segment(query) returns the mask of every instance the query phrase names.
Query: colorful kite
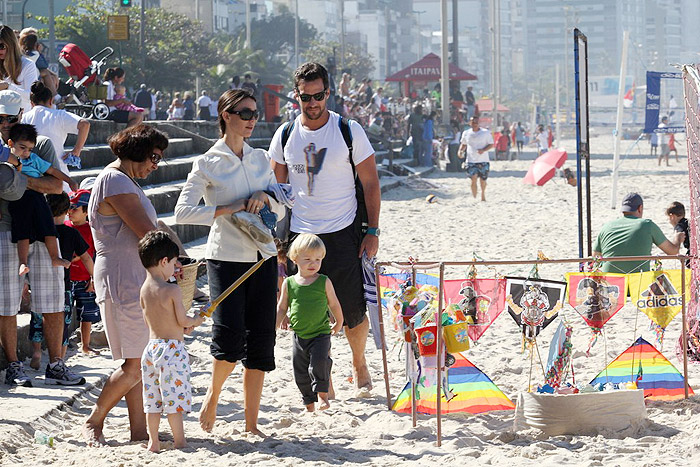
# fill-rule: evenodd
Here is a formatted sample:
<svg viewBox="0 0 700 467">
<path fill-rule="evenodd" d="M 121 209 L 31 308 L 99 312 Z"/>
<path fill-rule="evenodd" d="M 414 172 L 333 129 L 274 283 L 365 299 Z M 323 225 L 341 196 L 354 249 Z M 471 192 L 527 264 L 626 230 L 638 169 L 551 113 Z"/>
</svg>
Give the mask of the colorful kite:
<svg viewBox="0 0 700 467">
<path fill-rule="evenodd" d="M 676 400 L 684 397 L 685 378 L 656 348 L 640 336 L 629 348 L 622 353 L 592 380 L 590 384 L 594 385 L 600 383 L 604 384 L 608 382 L 617 383 L 636 382 L 638 388 L 644 390 L 644 397 L 653 400 Z M 694 395 L 693 390 L 689 386 L 689 395 Z"/>
<path fill-rule="evenodd" d="M 527 341 L 533 341 L 542 329 L 546 328 L 557 316 L 564 303 L 566 288 L 566 282 L 524 278 L 506 277 L 506 302 L 510 314 L 516 323 L 522 328 L 523 338 Z"/>
<path fill-rule="evenodd" d="M 625 303 L 627 287 L 627 275 L 621 274 L 594 272 L 566 273 L 568 288 L 568 302 L 581 316 L 592 330 L 592 337 L 589 343 L 588 351 L 596 341 L 607 321 L 623 307 Z"/>
<path fill-rule="evenodd" d="M 682 308 L 681 291 L 681 270 L 658 270 L 629 274 L 629 285 L 630 297 L 638 309 L 644 313 L 655 323 L 662 328 L 665 328 Z M 686 274 L 686 290 L 690 290 L 690 274 Z"/>
<path fill-rule="evenodd" d="M 471 340 L 475 343 L 479 339 L 505 308 L 505 279 L 465 279 L 463 280 L 445 280 L 443 284 L 446 304 L 457 304 L 462 312 L 467 317 L 471 317 L 472 323 L 469 324 L 468 333 Z"/>
<path fill-rule="evenodd" d="M 462 412 L 477 414 L 500 410 L 512 410 L 516 407 L 495 384 L 482 372 L 467 359 L 460 354 L 455 354 L 456 363 L 447 369 L 447 382 L 449 386 L 449 393 L 454 396 L 449 400 L 442 399 L 441 408 L 442 414 Z M 418 413 L 429 414 L 436 414 L 437 410 L 436 393 L 436 385 L 425 386 L 418 382 L 416 393 L 416 409 Z M 409 381 L 399 395 L 391 410 L 403 413 L 411 413 L 411 382 Z"/>
<path fill-rule="evenodd" d="M 547 366 L 547 370 L 545 376 L 545 383 L 554 388 L 560 387 L 561 383 L 565 379 L 571 362 L 572 350 L 571 334 L 573 329 L 571 325 L 565 323 L 561 320 L 550 345 Z"/>
</svg>

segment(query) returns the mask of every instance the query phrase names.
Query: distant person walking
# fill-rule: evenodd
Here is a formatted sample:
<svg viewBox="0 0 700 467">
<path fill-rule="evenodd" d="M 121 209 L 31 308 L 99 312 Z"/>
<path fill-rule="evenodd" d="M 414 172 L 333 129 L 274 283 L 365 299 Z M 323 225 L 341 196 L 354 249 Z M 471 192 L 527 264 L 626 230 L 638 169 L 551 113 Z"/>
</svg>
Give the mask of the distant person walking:
<svg viewBox="0 0 700 467">
<path fill-rule="evenodd" d="M 464 158 L 466 153 L 467 166 L 466 171 L 471 180 L 471 189 L 473 197 L 476 198 L 478 190 L 477 183 L 477 178 L 480 179 L 481 191 L 481 200 L 486 202 L 485 191 L 490 168 L 488 151 L 494 147 L 494 141 L 490 131 L 479 127 L 479 117 L 472 117 L 470 122 L 471 128 L 463 132 L 458 152 L 459 158 Z"/>
<path fill-rule="evenodd" d="M 515 131 L 515 137 L 518 157 L 522 152 L 523 148 L 525 139 L 525 131 L 522 126 L 521 122 L 518 122 Z"/>
<path fill-rule="evenodd" d="M 470 121 L 474 115 L 475 111 L 476 102 L 475 97 L 472 91 L 473 87 L 468 85 L 465 95 L 465 104 L 467 107 L 467 120 Z"/>
<path fill-rule="evenodd" d="M 211 100 L 208 95 L 206 90 L 203 90 L 200 96 L 197 101 L 198 111 L 198 119 L 207 121 L 211 119 L 210 110 Z"/>
<path fill-rule="evenodd" d="M 657 128 L 661 130 L 659 133 L 660 147 L 660 151 L 658 161 L 659 167 L 665 158 L 666 166 L 669 166 L 669 156 L 670 152 L 669 143 L 669 133 L 665 132 L 665 130 L 668 126 L 668 117 L 664 116 L 661 121 Z"/>
<path fill-rule="evenodd" d="M 424 119 L 422 105 L 417 104 L 413 107 L 413 111 L 407 118 L 407 134 L 412 138 L 413 156 L 415 160 L 419 161 L 423 145 Z"/>
</svg>

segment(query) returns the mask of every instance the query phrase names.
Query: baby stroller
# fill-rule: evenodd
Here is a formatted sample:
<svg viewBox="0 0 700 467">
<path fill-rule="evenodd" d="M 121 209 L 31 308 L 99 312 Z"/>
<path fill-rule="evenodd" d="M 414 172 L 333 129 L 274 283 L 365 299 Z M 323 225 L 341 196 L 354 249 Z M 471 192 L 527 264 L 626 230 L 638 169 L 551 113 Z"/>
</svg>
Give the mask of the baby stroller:
<svg viewBox="0 0 700 467">
<path fill-rule="evenodd" d="M 92 100 L 106 100 L 106 87 L 101 84 L 99 76 L 106 61 L 114 52 L 111 47 L 106 47 L 90 58 L 76 44 L 70 43 L 62 48 L 58 60 L 63 65 L 69 76 L 68 81 L 59 83 L 58 94 L 72 101 L 64 105 L 64 109 L 85 118 L 92 117 L 99 120 L 103 120 L 107 118 L 110 112 L 109 107 L 102 102 L 93 105 Z"/>
</svg>

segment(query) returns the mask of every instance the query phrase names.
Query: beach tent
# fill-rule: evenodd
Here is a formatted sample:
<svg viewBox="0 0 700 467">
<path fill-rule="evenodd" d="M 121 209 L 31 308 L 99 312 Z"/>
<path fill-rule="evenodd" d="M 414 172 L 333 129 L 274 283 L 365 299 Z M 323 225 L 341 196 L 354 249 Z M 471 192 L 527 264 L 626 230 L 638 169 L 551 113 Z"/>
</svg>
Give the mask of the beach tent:
<svg viewBox="0 0 700 467">
<path fill-rule="evenodd" d="M 441 80 L 441 60 L 439 56 L 433 53 L 429 53 L 418 61 L 399 71 L 386 78 L 386 81 L 403 82 L 405 86 L 405 91 L 406 95 L 410 95 L 410 83 L 416 83 L 423 86 L 430 82 L 435 82 Z M 473 75 L 449 62 L 449 81 L 477 80 L 477 76 Z"/>
<path fill-rule="evenodd" d="M 455 354 L 456 363 L 448 369 L 447 381 L 449 388 L 454 397 L 448 401 L 443 398 L 441 405 L 442 414 L 463 412 L 477 414 L 500 410 L 514 410 L 515 404 L 494 384 L 490 378 L 468 360 L 460 354 Z M 426 387 L 419 383 L 416 396 L 416 412 L 426 414 L 436 414 L 436 385 Z M 411 382 L 409 381 L 399 395 L 392 408 L 395 412 L 411 413 Z"/>
<path fill-rule="evenodd" d="M 608 382 L 617 383 L 636 381 L 638 388 L 643 389 L 645 399 L 656 400 L 675 400 L 684 398 L 684 387 L 685 381 L 682 375 L 656 348 L 640 336 L 628 349 L 623 352 L 591 381 L 592 385 L 600 383 L 604 384 Z M 693 395 L 693 389 L 689 387 L 689 395 Z"/>
</svg>

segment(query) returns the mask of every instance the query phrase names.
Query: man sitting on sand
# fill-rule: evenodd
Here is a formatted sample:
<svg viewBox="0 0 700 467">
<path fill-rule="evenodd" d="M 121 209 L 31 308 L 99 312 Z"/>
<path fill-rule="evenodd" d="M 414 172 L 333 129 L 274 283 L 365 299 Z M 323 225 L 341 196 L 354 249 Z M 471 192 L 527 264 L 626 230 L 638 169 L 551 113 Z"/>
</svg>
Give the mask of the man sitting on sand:
<svg viewBox="0 0 700 467">
<path fill-rule="evenodd" d="M 651 219 L 643 219 L 643 198 L 637 193 L 628 193 L 622 201 L 622 209 L 623 217 L 606 223 L 600 230 L 593 247 L 595 256 L 609 257 L 630 256 L 643 256 L 650 255 L 652 243 L 659 247 L 663 252 L 669 255 L 678 255 L 680 245 L 686 236 L 683 232 L 675 232 L 673 241 L 669 241 L 658 226 Z M 602 272 L 629 273 L 649 270 L 649 260 L 643 261 L 612 261 L 603 263 Z"/>
</svg>

